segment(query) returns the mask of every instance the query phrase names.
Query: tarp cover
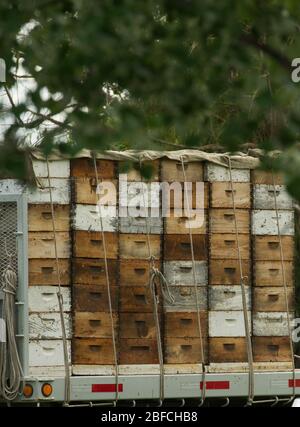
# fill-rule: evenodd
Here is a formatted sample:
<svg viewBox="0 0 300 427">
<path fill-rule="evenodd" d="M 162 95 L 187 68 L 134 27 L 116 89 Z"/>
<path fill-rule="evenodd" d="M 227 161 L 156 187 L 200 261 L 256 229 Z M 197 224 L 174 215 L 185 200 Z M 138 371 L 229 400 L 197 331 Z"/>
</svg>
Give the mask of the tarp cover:
<svg viewBox="0 0 300 427">
<path fill-rule="evenodd" d="M 207 161 L 227 167 L 229 166 L 228 159 L 230 156 L 232 168 L 244 169 L 254 169 L 258 167 L 260 163 L 260 159 L 264 154 L 263 150 L 256 149 L 252 149 L 245 153 L 239 152 L 234 154 L 224 153 L 210 153 L 199 150 L 191 149 L 184 149 L 186 150 L 166 151 L 157 151 L 151 150 L 139 151 L 135 150 L 117 151 L 108 150 L 101 152 L 94 152 L 87 150 L 80 151 L 72 158 L 91 158 L 95 155 L 97 159 L 102 159 L 120 161 L 140 162 L 149 161 L 161 158 L 166 158 L 179 161 L 183 158 L 184 161 Z M 70 158 L 69 156 L 61 154 L 60 152 L 53 152 L 48 156 L 48 160 L 61 160 Z M 31 152 L 33 159 L 40 160 L 45 160 L 46 158 L 44 154 L 41 151 L 35 150 Z M 281 154 L 279 151 L 268 153 L 269 156 L 276 157 Z"/>
</svg>

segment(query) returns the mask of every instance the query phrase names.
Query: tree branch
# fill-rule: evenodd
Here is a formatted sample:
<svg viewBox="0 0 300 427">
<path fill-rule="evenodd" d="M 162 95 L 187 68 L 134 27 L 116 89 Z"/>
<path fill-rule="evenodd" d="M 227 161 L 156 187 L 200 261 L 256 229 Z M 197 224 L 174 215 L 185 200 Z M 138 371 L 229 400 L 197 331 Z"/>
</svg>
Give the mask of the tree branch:
<svg viewBox="0 0 300 427">
<path fill-rule="evenodd" d="M 280 66 L 287 70 L 290 74 L 292 70 L 291 63 L 291 61 L 287 57 L 271 46 L 268 45 L 260 41 L 259 38 L 252 33 L 245 33 L 240 37 L 240 41 L 244 44 L 251 46 L 257 49 L 262 51 L 277 62 Z"/>
<path fill-rule="evenodd" d="M 62 122 L 61 122 L 57 120 L 52 118 L 51 115 L 48 116 L 41 113 L 36 112 L 29 109 L 27 111 L 45 120 L 45 121 L 49 121 L 54 124 L 61 127 L 71 129 L 71 127 L 69 124 Z"/>
<path fill-rule="evenodd" d="M 8 88 L 6 84 L 4 84 L 4 88 L 10 103 L 13 109 L 16 109 L 16 106 Z M 17 120 L 18 120 L 23 127 L 24 123 L 20 117 L 16 115 Z"/>
</svg>

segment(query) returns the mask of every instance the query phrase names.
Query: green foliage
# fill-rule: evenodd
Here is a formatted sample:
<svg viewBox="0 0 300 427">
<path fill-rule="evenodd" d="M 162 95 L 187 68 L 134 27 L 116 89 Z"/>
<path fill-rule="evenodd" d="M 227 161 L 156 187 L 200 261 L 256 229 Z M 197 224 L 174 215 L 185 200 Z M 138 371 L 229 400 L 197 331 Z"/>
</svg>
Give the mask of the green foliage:
<svg viewBox="0 0 300 427">
<path fill-rule="evenodd" d="M 300 178 L 297 142 L 300 127 L 299 108 L 299 86 L 291 81 L 291 60 L 300 55 L 299 27 L 300 13 L 298 2 L 291 0 L 274 0 L 266 2 L 255 0 L 217 2 L 213 0 L 151 0 L 144 2 L 129 0 L 103 0 L 99 2 L 88 0 L 27 0 L 23 2 L 12 0 L 0 3 L 0 56 L 5 59 L 8 71 L 5 89 L 9 93 L 21 79 L 16 76 L 20 61 L 26 75 L 32 75 L 36 84 L 19 105 L 12 105 L 11 112 L 15 117 L 15 122 L 7 131 L 1 149 L 2 165 L 21 170 L 18 161 L 13 165 L 11 150 L 19 151 L 29 130 L 36 129 L 39 133 L 39 144 L 45 152 L 50 152 L 54 144 L 65 153 L 73 154 L 82 148 L 103 149 L 133 148 L 140 149 L 172 149 L 172 146 L 200 147 L 210 145 L 224 146 L 224 150 L 238 151 L 244 143 L 251 143 L 266 150 L 283 149 L 281 167 L 285 167 L 290 191 L 299 198 Z M 23 27 L 30 22 L 35 22 L 35 27 L 26 33 Z M 51 96 L 46 99 L 41 94 L 42 88 L 47 88 Z M 32 119 L 22 120 L 28 110 Z M 62 133 L 67 136 L 68 143 L 63 143 Z M 8 161 L 4 159 L 8 152 L 11 157 Z M 52 128 L 44 127 L 51 122 Z"/>
</svg>

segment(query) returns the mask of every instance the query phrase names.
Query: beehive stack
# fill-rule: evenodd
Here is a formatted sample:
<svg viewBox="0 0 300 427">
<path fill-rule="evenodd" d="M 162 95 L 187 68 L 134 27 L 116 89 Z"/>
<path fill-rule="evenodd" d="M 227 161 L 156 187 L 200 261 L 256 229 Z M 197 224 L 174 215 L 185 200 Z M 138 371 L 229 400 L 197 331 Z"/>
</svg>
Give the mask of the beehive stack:
<svg viewBox="0 0 300 427">
<path fill-rule="evenodd" d="M 161 262 L 161 245 L 162 221 L 159 211 L 160 206 L 159 187 L 159 162 L 152 162 L 153 174 L 151 180 L 145 183 L 138 166 L 123 174 L 120 166 L 120 216 L 119 220 L 120 226 L 120 309 L 120 325 L 119 358 L 120 364 L 153 364 L 158 363 L 157 335 L 155 322 L 153 298 L 151 294 L 149 285 L 150 273 L 150 267 L 149 258 L 150 254 L 155 257 L 155 264 L 160 270 Z M 159 325 L 161 329 L 161 300 L 159 306 Z M 137 205 L 141 206 L 135 213 L 130 211 Z M 134 217 L 137 213 L 140 217 Z M 152 218 L 150 208 L 152 208 Z"/>
<path fill-rule="evenodd" d="M 252 222 L 252 230 L 254 247 L 253 256 L 254 283 L 253 294 L 253 349 L 255 362 L 288 362 L 292 360 L 290 349 L 289 335 L 281 259 L 280 244 L 278 234 L 277 218 L 274 193 L 273 174 L 254 170 L 252 174 L 254 207 Z M 286 191 L 281 176 L 274 175 L 275 190 L 279 220 L 279 224 L 283 250 L 283 258 L 290 313 L 291 320 L 294 314 L 293 262 L 294 258 L 294 220 L 293 203 Z"/>
<path fill-rule="evenodd" d="M 161 178 L 164 183 L 180 183 L 183 191 L 184 181 L 193 183 L 187 194 L 189 200 L 187 201 L 182 190 L 181 201 L 171 196 L 170 201 L 170 216 L 164 219 L 164 273 L 170 288 L 170 292 L 176 300 L 173 305 L 165 301 L 164 329 L 165 364 L 205 363 L 207 359 L 207 265 L 207 210 L 203 211 L 203 207 L 207 208 L 207 189 L 203 186 L 200 190 L 204 198 L 200 209 L 196 211 L 196 182 L 203 182 L 203 164 L 199 162 L 182 163 L 177 161 L 163 160 Z M 189 229 L 192 234 L 195 261 L 196 283 L 195 287 Z M 197 291 L 198 305 L 201 328 L 201 333 L 199 327 L 196 298 Z M 180 212 L 185 203 L 186 212 Z M 202 361 L 202 349 L 205 357 Z M 192 214 L 189 220 L 189 209 Z"/>
<path fill-rule="evenodd" d="M 110 217 L 104 217 L 101 222 L 98 213 L 97 202 L 101 194 L 97 194 L 97 182 L 93 159 L 83 158 L 71 160 L 71 170 L 73 194 L 73 278 L 72 282 L 74 294 L 73 300 L 74 318 L 74 331 L 72 343 L 72 359 L 74 364 L 91 365 L 115 364 L 113 349 L 111 314 L 109 308 L 102 229 L 103 229 L 106 249 L 109 282 L 111 293 L 112 313 L 116 336 L 118 329 L 118 230 L 117 207 L 113 201 L 107 207 L 110 211 Z M 107 181 L 115 184 L 116 172 L 116 164 L 112 161 L 96 160 L 99 181 Z"/>
<path fill-rule="evenodd" d="M 57 235 L 57 244 L 68 342 L 72 341 L 73 365 L 113 365 L 115 361 L 113 348 L 111 315 L 109 307 L 102 228 L 104 232 L 118 363 L 122 365 L 155 364 L 159 363 L 153 299 L 149 285 L 150 264 L 149 255 L 154 256 L 156 268 L 164 272 L 174 304 L 162 297 L 161 287 L 157 285 L 159 322 L 165 364 L 192 364 L 204 362 L 213 369 L 213 365 L 233 363 L 237 366 L 248 361 L 241 290 L 241 279 L 235 220 L 237 224 L 242 268 L 247 300 L 247 309 L 255 363 L 287 362 L 291 360 L 273 186 L 271 176 L 261 171 L 252 171 L 253 198 L 251 196 L 250 169 L 232 169 L 232 191 L 229 169 L 209 162 L 184 162 L 185 178 L 181 162 L 164 158 L 150 163 L 154 170 L 151 181 L 144 181 L 138 168 L 131 170 L 122 176 L 122 164 L 109 160 L 96 160 L 99 181 L 112 183 L 117 192 L 108 202 L 109 215 L 99 218 L 97 187 L 93 160 L 89 158 L 71 159 L 71 180 L 69 161 L 49 162 Z M 29 202 L 29 286 L 30 362 L 32 368 L 55 366 L 63 370 L 63 348 L 57 293 L 58 287 L 46 162 L 34 161 L 35 174 L 45 189 L 27 190 Z M 285 268 L 291 319 L 294 311 L 293 263 L 294 259 L 294 228 L 293 205 L 285 190 L 280 177 L 276 177 L 276 195 L 279 212 Z M 188 211 L 180 212 L 185 202 L 184 193 L 177 199 L 170 193 L 170 215 L 163 219 L 162 210 L 166 202 L 159 197 L 159 183 L 182 186 L 185 180 L 193 185 L 187 192 L 192 217 L 188 219 Z M 195 260 L 196 284 L 201 322 L 202 348 L 199 333 L 190 238 L 191 231 Z M 196 194 L 204 191 L 204 204 L 196 213 Z M 72 287 L 73 335 L 71 325 L 70 283 Z M 141 208 L 136 211 L 136 196 L 140 201 Z M 234 214 L 232 195 L 235 201 L 236 218 Z M 72 238 L 70 234 L 70 218 L 72 218 Z M 196 182 L 203 184 L 196 191 Z M 72 261 L 70 252 L 72 239 Z"/>
<path fill-rule="evenodd" d="M 61 324 L 57 294 L 59 284 L 56 264 L 54 238 L 51 209 L 47 166 L 46 162 L 34 161 L 33 166 L 40 188 L 31 188 L 27 189 L 28 199 L 28 248 L 29 270 L 29 289 L 28 293 L 29 311 L 29 365 L 31 374 L 46 374 L 50 372 L 64 371 L 64 362 Z M 61 291 L 64 303 L 63 308 L 69 354 L 70 352 L 70 341 L 72 330 L 71 326 L 70 257 L 70 194 L 69 185 L 70 161 L 54 161 L 49 163 L 50 181 L 52 192 L 59 263 Z"/>
<path fill-rule="evenodd" d="M 247 304 L 247 312 L 249 320 L 249 327 L 251 331 L 251 312 L 250 289 L 251 280 L 250 269 L 250 215 L 251 203 L 250 180 L 250 171 L 245 169 L 232 169 L 231 177 L 229 169 L 212 163 L 206 163 L 205 179 L 210 182 L 210 208 L 209 215 L 210 223 L 209 238 L 210 242 L 209 283 L 209 357 L 210 363 L 218 363 L 247 362 L 244 316 L 241 291 L 241 279 L 239 257 L 237 246 L 237 235 L 235 225 L 235 216 L 233 207 L 232 189 L 236 210 L 236 219 L 242 269 L 242 275 L 247 278 L 245 285 Z"/>
</svg>

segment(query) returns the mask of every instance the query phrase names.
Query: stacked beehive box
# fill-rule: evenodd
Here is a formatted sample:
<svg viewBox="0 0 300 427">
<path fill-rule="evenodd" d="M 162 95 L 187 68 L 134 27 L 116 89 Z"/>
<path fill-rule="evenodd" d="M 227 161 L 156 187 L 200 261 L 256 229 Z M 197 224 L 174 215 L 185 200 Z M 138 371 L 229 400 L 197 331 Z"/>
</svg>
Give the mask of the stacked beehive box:
<svg viewBox="0 0 300 427">
<path fill-rule="evenodd" d="M 96 160 L 99 181 L 113 185 L 112 197 L 107 202 L 106 213 L 100 221 L 97 203 L 99 198 L 93 160 L 87 157 L 71 160 L 71 181 L 69 161 L 50 162 L 50 172 L 54 206 L 65 320 L 68 343 L 72 336 L 70 288 L 72 282 L 72 305 L 74 325 L 72 339 L 73 365 L 113 365 L 115 361 L 113 349 L 112 326 L 108 297 L 102 228 L 104 232 L 118 363 L 122 365 L 157 364 L 159 360 L 153 301 L 149 285 L 150 264 L 149 255 L 155 257 L 155 266 L 164 272 L 174 304 L 162 297 L 160 285 L 155 287 L 159 298 L 158 309 L 165 364 L 192 364 L 204 362 L 211 364 L 247 362 L 247 356 L 241 286 L 241 276 L 235 225 L 236 218 L 249 319 L 255 362 L 286 362 L 291 360 L 274 197 L 274 191 L 270 175 L 257 171 L 252 172 L 253 196 L 252 237 L 250 233 L 250 222 L 252 203 L 249 169 L 232 169 L 232 181 L 236 211 L 234 215 L 229 169 L 212 163 L 184 162 L 185 178 L 181 161 L 163 159 L 151 162 L 154 172 L 150 181 L 144 181 L 138 168 L 124 174 L 120 163 L 109 160 Z M 63 370 L 63 347 L 57 297 L 58 284 L 46 163 L 36 161 L 34 165 L 35 173 L 44 189 L 27 190 L 29 203 L 29 259 L 30 365 L 36 369 L 55 365 Z M 294 310 L 293 274 L 294 226 L 292 201 L 287 195 L 280 178 L 276 177 L 276 193 L 279 215 L 291 318 Z M 193 185 L 176 198 L 170 191 L 170 215 L 163 219 L 168 201 L 160 200 L 159 184 L 179 184 L 181 191 L 185 180 Z M 190 238 L 191 231 L 195 260 L 197 298 L 199 304 L 203 350 L 200 341 Z M 72 246 L 72 279 L 70 275 L 70 217 L 73 221 Z M 196 192 L 204 194 L 203 206 L 196 205 Z M 188 218 L 187 206 L 184 196 L 188 197 L 192 217 Z M 196 189 L 196 182 L 203 184 Z M 252 264 L 254 273 L 252 287 Z"/>
<path fill-rule="evenodd" d="M 40 161 L 34 161 L 33 165 L 35 174 L 40 184 L 40 188 L 32 188 L 27 190 L 28 198 L 28 231 L 29 287 L 29 364 L 31 373 L 47 374 L 51 371 L 63 370 L 64 362 L 61 324 L 57 294 L 58 290 L 58 279 L 55 255 L 54 234 L 53 229 L 48 178 L 47 163 Z M 63 299 L 64 320 L 68 342 L 68 350 L 70 354 L 71 323 L 70 262 L 70 196 L 69 185 L 70 165 L 69 161 L 55 161 L 49 162 L 50 180 L 54 209 L 58 257 Z"/>
<path fill-rule="evenodd" d="M 71 167 L 73 202 L 73 271 L 74 331 L 72 345 L 72 356 L 73 364 L 91 365 L 114 364 L 113 341 L 112 337 L 113 333 L 112 324 L 114 324 L 116 338 L 118 329 L 118 225 L 116 200 L 112 199 L 108 200 L 107 208 L 110 212 L 100 222 L 98 201 L 101 196 L 101 188 L 97 188 L 97 182 L 93 159 L 83 158 L 71 160 Z M 116 166 L 113 161 L 97 160 L 96 164 L 99 182 L 103 181 L 116 185 Z M 105 264 L 104 244 L 103 240 L 105 240 L 113 322 L 110 314 Z"/>
<path fill-rule="evenodd" d="M 241 289 L 241 276 L 237 240 L 232 192 L 233 191 L 234 200 L 242 269 L 242 275 L 246 277 L 245 286 L 249 323 L 251 323 L 251 312 L 250 289 L 251 280 L 250 269 L 250 215 L 251 203 L 250 180 L 250 171 L 245 169 L 232 169 L 232 186 L 229 169 L 212 163 L 206 163 L 205 179 L 210 182 L 210 223 L 209 238 L 210 242 L 209 283 L 209 357 L 210 363 L 220 363 L 247 362 L 244 316 Z M 251 324 L 248 325 L 251 331 Z"/>
<path fill-rule="evenodd" d="M 186 188 L 187 192 L 182 191 L 181 197 L 177 198 L 171 194 L 170 201 L 170 215 L 164 219 L 164 273 L 175 301 L 171 304 L 165 301 L 164 328 L 164 339 L 165 363 L 172 364 L 205 363 L 207 359 L 207 278 L 208 274 L 207 263 L 207 210 L 208 204 L 207 189 L 204 185 L 198 188 L 201 204 L 196 206 L 196 182 L 203 183 L 203 163 L 199 162 L 184 163 L 184 172 L 181 161 L 163 160 L 161 178 L 163 183 L 181 185 L 183 190 L 185 181 L 191 184 L 190 188 Z M 196 286 L 194 281 L 190 235 L 191 230 L 195 258 Z M 201 332 L 199 328 L 198 315 L 200 316 Z M 198 311 L 196 301 L 196 291 L 198 302 Z M 204 355 L 204 360 L 202 360 L 202 350 Z M 185 206 L 186 211 L 180 210 Z"/>
<path fill-rule="evenodd" d="M 159 187 L 159 161 L 152 162 L 153 174 L 151 180 L 144 182 L 139 165 L 127 172 L 120 170 L 119 180 L 120 202 L 119 220 L 120 228 L 120 303 L 119 307 L 120 317 L 119 364 L 153 364 L 158 363 L 157 333 L 155 323 L 153 297 L 151 293 L 149 284 L 150 274 L 150 264 L 149 259 L 150 255 L 154 257 L 156 266 L 160 269 L 161 259 L 161 244 L 162 222 L 159 210 L 160 206 Z M 161 300 L 158 307 L 160 328 L 161 326 Z"/>
<path fill-rule="evenodd" d="M 287 285 L 290 314 L 290 318 L 293 318 L 294 305 L 293 270 L 294 248 L 294 220 L 293 203 L 286 191 L 281 176 L 274 175 L 275 190 L 273 184 L 273 174 L 260 171 L 252 171 L 254 207 L 252 222 L 252 231 L 254 244 L 253 259 L 254 280 L 253 297 L 253 349 L 255 362 L 288 362 L 292 360 L 290 349 L 288 323 L 281 260 L 280 243 L 279 239 L 274 191 L 276 196 L 280 229 L 283 251 L 283 261 Z"/>
</svg>

